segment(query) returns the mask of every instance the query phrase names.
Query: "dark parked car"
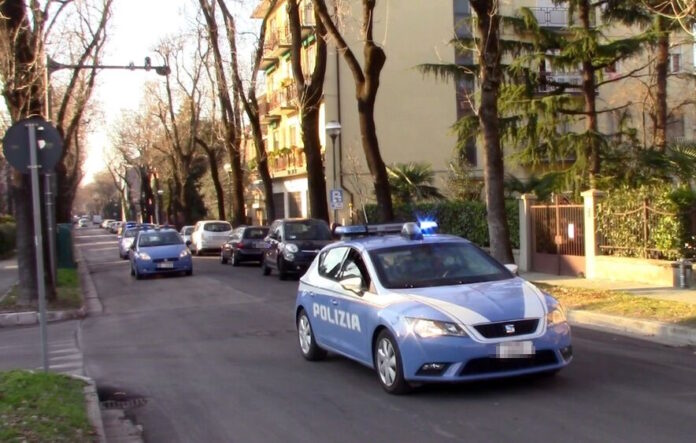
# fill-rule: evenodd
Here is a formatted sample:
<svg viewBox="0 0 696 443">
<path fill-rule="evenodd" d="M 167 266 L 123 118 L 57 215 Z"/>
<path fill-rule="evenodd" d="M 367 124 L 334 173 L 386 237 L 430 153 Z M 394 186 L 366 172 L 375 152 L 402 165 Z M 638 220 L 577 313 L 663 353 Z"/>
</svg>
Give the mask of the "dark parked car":
<svg viewBox="0 0 696 443">
<path fill-rule="evenodd" d="M 230 235 L 226 243 L 222 245 L 220 260 L 223 265 L 231 261 L 234 267 L 241 263 L 250 261 L 261 262 L 263 253 L 268 246 L 265 240 L 269 230 L 268 226 L 242 226 L 235 229 Z"/>
<path fill-rule="evenodd" d="M 264 275 L 269 275 L 273 268 L 277 270 L 281 280 L 286 279 L 289 274 L 301 274 L 305 272 L 321 249 L 332 241 L 332 234 L 328 225 L 325 221 L 317 219 L 278 219 L 271 224 L 266 241 L 269 245 L 263 256 L 262 267 Z"/>
</svg>

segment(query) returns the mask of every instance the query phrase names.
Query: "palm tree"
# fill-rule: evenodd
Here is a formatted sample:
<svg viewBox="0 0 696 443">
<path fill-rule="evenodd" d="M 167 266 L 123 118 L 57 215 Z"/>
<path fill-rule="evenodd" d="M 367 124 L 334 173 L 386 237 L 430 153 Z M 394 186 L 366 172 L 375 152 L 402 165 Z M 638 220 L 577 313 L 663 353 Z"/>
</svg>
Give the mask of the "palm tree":
<svg viewBox="0 0 696 443">
<path fill-rule="evenodd" d="M 395 202 L 408 204 L 419 201 L 445 198 L 433 184 L 434 178 L 434 173 L 429 165 L 425 163 L 411 163 L 405 164 L 396 164 L 387 168 L 390 185 L 392 189 L 392 195 Z"/>
</svg>

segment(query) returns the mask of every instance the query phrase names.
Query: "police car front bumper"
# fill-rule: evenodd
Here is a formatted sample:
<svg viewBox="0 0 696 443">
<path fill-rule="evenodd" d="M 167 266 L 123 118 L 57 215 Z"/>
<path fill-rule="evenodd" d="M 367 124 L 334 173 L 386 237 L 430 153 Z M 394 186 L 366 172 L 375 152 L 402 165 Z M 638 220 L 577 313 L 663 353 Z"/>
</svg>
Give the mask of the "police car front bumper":
<svg viewBox="0 0 696 443">
<path fill-rule="evenodd" d="M 514 342 L 533 346 L 533 354 L 514 356 L 501 354 L 500 341 L 493 343 L 481 343 L 467 337 L 454 337 L 420 338 L 412 333 L 402 336 L 399 344 L 405 378 L 410 381 L 421 382 L 450 382 L 479 380 L 554 371 L 563 368 L 572 361 L 572 352 L 570 328 L 566 322 L 548 328 L 543 335 L 533 338 L 521 337 Z"/>
</svg>

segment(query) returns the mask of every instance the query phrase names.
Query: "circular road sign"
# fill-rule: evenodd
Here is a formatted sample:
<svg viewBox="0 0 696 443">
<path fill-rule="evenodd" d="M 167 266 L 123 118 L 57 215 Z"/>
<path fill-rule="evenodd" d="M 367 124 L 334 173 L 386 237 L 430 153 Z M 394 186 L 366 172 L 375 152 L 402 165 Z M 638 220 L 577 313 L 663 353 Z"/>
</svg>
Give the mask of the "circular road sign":
<svg viewBox="0 0 696 443">
<path fill-rule="evenodd" d="M 8 162 L 22 173 L 29 173 L 30 156 L 29 137 L 28 129 L 30 125 L 35 125 L 36 129 L 36 139 L 38 147 L 38 163 L 40 167 L 39 173 L 44 173 L 51 172 L 61 158 L 63 147 L 63 141 L 57 129 L 47 121 L 40 117 L 32 117 L 21 120 L 14 124 L 7 130 L 3 139 L 3 153 Z"/>
</svg>

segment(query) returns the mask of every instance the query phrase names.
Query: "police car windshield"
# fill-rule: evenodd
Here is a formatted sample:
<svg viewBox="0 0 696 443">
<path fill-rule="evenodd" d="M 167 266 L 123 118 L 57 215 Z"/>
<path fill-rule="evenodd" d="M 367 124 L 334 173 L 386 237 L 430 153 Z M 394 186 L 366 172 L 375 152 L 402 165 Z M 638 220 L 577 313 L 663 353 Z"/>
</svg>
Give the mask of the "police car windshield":
<svg viewBox="0 0 696 443">
<path fill-rule="evenodd" d="M 166 232 L 140 233 L 139 246 L 143 247 L 164 246 L 171 245 L 184 244 L 181 238 L 176 232 L 172 231 L 164 231 Z"/>
<path fill-rule="evenodd" d="M 324 222 L 316 220 L 305 220 L 301 221 L 286 222 L 285 226 L 285 235 L 287 240 L 331 240 L 331 233 L 327 224 Z"/>
<path fill-rule="evenodd" d="M 383 286 L 389 289 L 455 285 L 507 279 L 514 277 L 509 271 L 483 251 L 473 245 L 465 243 L 419 243 L 417 244 L 374 250 L 370 251 L 370 255 Z"/>
</svg>

